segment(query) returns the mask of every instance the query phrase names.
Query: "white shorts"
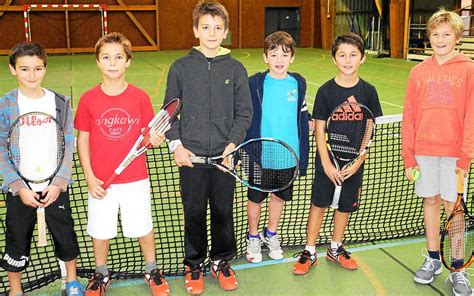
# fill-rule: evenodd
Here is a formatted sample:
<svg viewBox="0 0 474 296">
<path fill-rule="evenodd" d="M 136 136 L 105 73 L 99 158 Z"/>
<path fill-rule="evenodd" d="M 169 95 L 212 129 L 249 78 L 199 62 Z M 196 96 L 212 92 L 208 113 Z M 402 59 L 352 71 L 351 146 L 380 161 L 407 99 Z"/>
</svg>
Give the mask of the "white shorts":
<svg viewBox="0 0 474 296">
<path fill-rule="evenodd" d="M 117 236 L 118 212 L 120 207 L 123 236 L 133 238 L 142 237 L 148 234 L 153 228 L 151 206 L 150 183 L 148 179 L 138 181 L 124 184 L 114 184 L 109 188 L 106 197 L 101 200 L 94 198 L 89 195 L 88 202 L 88 221 L 87 230 L 88 234 L 94 238 L 104 240 L 113 238 Z"/>
<path fill-rule="evenodd" d="M 421 176 L 415 183 L 415 191 L 418 196 L 426 198 L 427 197 L 432 197 L 440 195 L 442 199 L 451 202 L 455 202 L 457 197 L 457 185 L 456 162 L 459 158 L 453 157 L 420 156 L 415 156 L 419 167 Z M 465 188 L 467 188 L 467 177 L 465 180 Z"/>
</svg>

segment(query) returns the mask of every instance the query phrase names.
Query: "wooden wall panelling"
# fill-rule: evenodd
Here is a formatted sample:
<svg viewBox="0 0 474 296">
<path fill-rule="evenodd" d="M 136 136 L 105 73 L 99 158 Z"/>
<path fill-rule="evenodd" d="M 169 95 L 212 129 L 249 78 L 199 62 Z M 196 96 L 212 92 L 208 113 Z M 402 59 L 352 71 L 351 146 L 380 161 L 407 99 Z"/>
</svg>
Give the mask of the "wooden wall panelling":
<svg viewBox="0 0 474 296">
<path fill-rule="evenodd" d="M 131 40 L 134 50 L 155 50 L 159 49 L 158 36 L 159 29 L 158 6 L 158 0 L 109 0 L 105 1 L 77 0 L 57 0 L 39 1 L 31 0 L 25 1 L 5 0 L 0 6 L 0 31 L 9 33 L 0 39 L 0 54 L 7 54 L 12 46 L 19 42 L 24 40 L 23 3 L 42 4 L 75 4 L 96 3 L 107 4 L 109 31 L 121 31 Z M 41 44 L 51 53 L 84 52 L 93 51 L 93 46 L 101 34 L 100 11 L 94 11 L 86 12 L 73 9 L 69 10 L 47 11 L 43 9 L 35 9 L 30 13 L 31 29 L 33 40 Z"/>
</svg>

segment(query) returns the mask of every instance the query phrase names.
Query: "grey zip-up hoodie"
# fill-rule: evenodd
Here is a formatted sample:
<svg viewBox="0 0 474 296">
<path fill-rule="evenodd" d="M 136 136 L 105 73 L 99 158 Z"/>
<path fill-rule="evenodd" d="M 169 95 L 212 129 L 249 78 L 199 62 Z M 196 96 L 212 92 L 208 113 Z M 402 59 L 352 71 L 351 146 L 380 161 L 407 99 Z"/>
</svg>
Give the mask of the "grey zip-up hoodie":
<svg viewBox="0 0 474 296">
<path fill-rule="evenodd" d="M 229 49 L 221 48 L 217 56 L 211 59 L 206 58 L 197 48 L 193 48 L 188 55 L 176 60 L 170 68 L 168 76 L 165 104 L 175 98 L 179 98 L 183 101 L 179 119 L 174 124 L 166 136 L 171 140 L 181 140 L 184 147 L 197 155 L 212 156 L 221 154 L 229 143 L 239 145 L 244 139 L 252 120 L 252 106 L 247 73 L 242 64 L 231 57 Z"/>
</svg>

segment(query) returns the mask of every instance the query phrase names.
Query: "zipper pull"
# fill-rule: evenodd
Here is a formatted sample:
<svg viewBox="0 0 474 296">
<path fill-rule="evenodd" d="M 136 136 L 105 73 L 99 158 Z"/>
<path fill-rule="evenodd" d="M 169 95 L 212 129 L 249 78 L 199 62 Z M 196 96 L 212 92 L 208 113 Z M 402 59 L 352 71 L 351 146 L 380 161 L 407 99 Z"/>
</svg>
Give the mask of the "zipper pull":
<svg viewBox="0 0 474 296">
<path fill-rule="evenodd" d="M 208 69 L 210 72 L 211 63 L 212 62 L 208 61 Z"/>
</svg>

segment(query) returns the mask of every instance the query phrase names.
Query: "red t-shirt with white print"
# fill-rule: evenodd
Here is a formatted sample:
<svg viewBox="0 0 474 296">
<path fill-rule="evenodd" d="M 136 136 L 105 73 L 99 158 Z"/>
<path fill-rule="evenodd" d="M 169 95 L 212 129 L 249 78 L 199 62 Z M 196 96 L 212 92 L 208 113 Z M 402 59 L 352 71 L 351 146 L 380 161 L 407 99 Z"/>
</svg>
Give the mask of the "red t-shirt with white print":
<svg viewBox="0 0 474 296">
<path fill-rule="evenodd" d="M 90 155 L 92 168 L 95 176 L 104 182 L 111 175 L 127 154 L 139 136 L 142 128 L 146 127 L 148 123 L 154 116 L 153 108 L 149 96 L 142 90 L 130 84 L 120 95 L 110 96 L 104 93 L 99 84 L 82 95 L 79 102 L 74 122 L 75 128 L 80 131 L 89 132 Z M 135 160 L 115 179 L 113 183 L 128 183 L 148 178 L 145 153 Z"/>
</svg>

